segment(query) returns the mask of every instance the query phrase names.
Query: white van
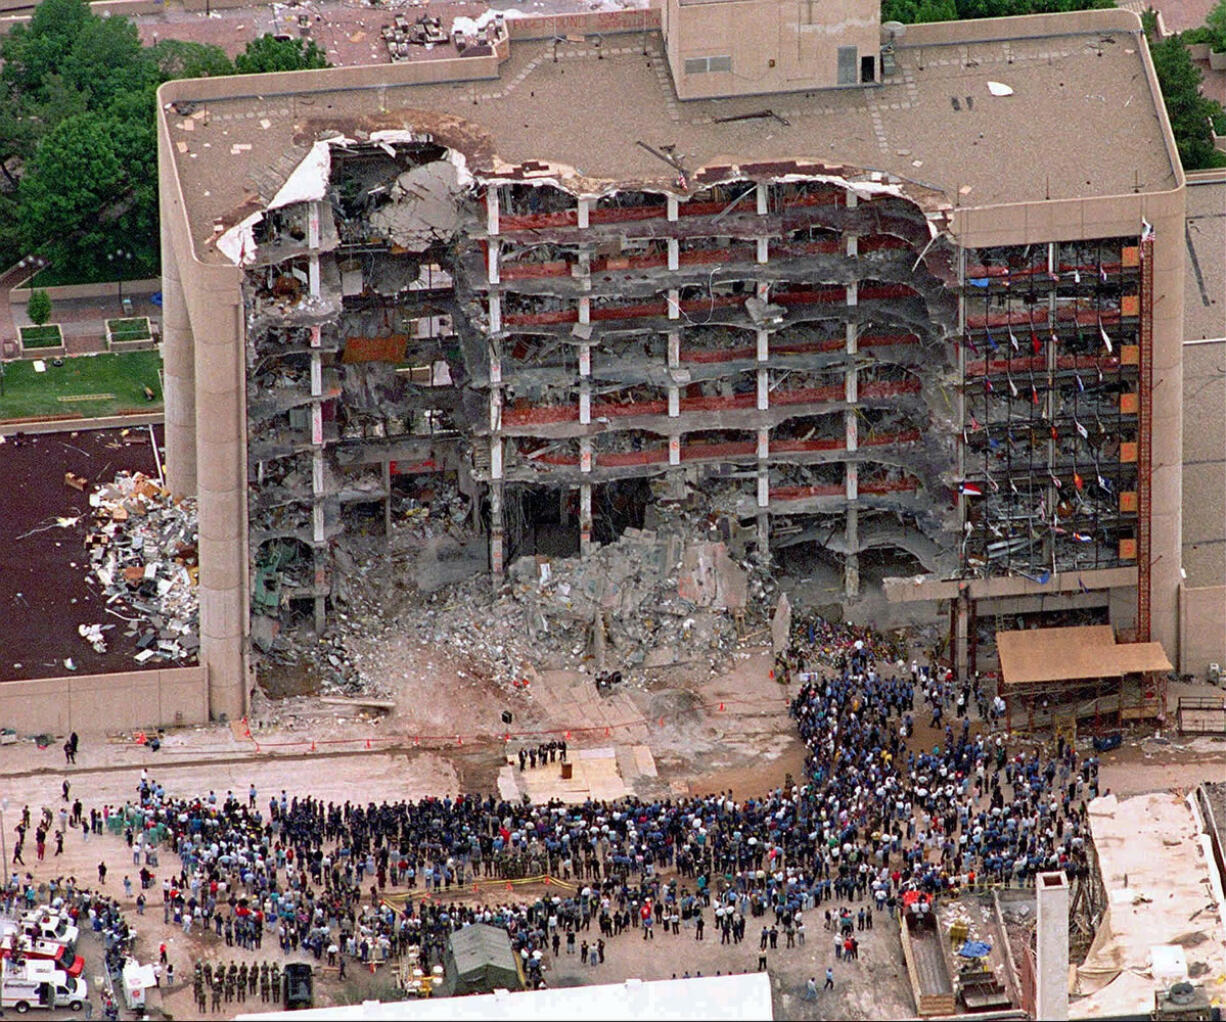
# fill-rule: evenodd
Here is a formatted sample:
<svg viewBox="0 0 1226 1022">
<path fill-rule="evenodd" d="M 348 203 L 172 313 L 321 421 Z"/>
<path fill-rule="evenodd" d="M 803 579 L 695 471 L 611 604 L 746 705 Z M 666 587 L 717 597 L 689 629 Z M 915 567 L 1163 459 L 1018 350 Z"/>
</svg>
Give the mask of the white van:
<svg viewBox="0 0 1226 1022">
<path fill-rule="evenodd" d="M 49 1008 L 67 1007 L 74 1011 L 80 1011 L 88 1000 L 88 985 L 84 979 L 70 977 L 61 970 L 55 969 L 53 962 L 28 960 L 21 966 L 13 966 L 6 960 L 0 972 L 0 1007 L 14 1009 L 21 1014 L 32 1008 Z"/>
</svg>

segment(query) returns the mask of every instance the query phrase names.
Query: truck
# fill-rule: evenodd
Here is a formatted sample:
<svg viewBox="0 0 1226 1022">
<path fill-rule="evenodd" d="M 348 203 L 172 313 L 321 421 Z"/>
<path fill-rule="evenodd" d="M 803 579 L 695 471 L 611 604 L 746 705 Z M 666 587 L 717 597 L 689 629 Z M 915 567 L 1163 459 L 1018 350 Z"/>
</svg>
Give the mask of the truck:
<svg viewBox="0 0 1226 1022">
<path fill-rule="evenodd" d="M 21 924 L 25 932 L 35 934 L 45 940 L 57 942 L 75 949 L 79 935 L 79 929 L 67 914 L 46 908 L 27 912 L 21 919 Z"/>
<path fill-rule="evenodd" d="M 11 960 L 0 960 L 0 1008 L 14 1008 L 19 1014 L 34 1008 L 48 1009 L 66 1007 L 79 1012 L 89 1000 L 88 985 L 84 979 L 71 977 L 48 961 L 30 960 L 19 966 L 13 964 Z"/>
<path fill-rule="evenodd" d="M 80 976 L 83 972 L 84 964 L 83 958 L 70 948 L 58 943 L 18 934 L 9 934 L 0 939 L 0 958 L 13 961 L 25 960 L 48 961 L 72 977 Z"/>
</svg>

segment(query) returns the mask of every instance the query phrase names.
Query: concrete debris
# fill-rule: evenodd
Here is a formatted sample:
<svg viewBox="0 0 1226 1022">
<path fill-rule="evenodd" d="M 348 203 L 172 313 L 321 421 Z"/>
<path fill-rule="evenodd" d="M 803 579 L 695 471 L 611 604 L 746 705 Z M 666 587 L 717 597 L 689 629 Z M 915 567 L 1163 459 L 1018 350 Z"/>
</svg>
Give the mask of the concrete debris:
<svg viewBox="0 0 1226 1022">
<path fill-rule="evenodd" d="M 627 529 L 616 542 L 594 549 L 588 558 L 521 557 L 511 564 L 506 583 L 492 591 L 482 565 L 468 563 L 476 551 L 455 541 L 426 543 L 421 560 L 438 559 L 442 548 L 468 567 L 468 577 L 438 591 L 424 602 L 412 601 L 411 612 L 394 621 L 385 614 L 386 581 L 375 581 L 396 558 L 374 557 L 357 562 L 347 610 L 337 615 L 341 633 L 368 639 L 382 630 L 409 631 L 422 643 L 440 647 L 506 686 L 516 686 L 535 668 L 568 668 L 599 672 L 618 669 L 629 682 L 643 683 L 657 670 L 683 664 L 692 670 L 722 671 L 743 636 L 761 629 L 775 598 L 774 580 L 752 561 L 734 562 L 722 543 L 688 540 L 677 532 Z M 395 669 L 375 658 L 355 662 L 367 688 Z"/>
<path fill-rule="evenodd" d="M 135 640 L 134 660 L 143 664 L 155 658 L 168 663 L 194 662 L 199 646 L 199 604 L 197 586 L 197 513 L 194 499 L 174 499 L 168 491 L 143 473 L 119 473 L 112 482 L 98 486 L 89 496 L 94 519 L 85 539 L 93 575 L 107 595 L 107 611 L 129 622 L 124 636 Z M 79 633 L 100 653 L 107 647 L 101 631 L 114 626 L 82 625 Z"/>
<path fill-rule="evenodd" d="M 78 632 L 81 637 L 92 646 L 95 652 L 102 653 L 107 652 L 107 644 L 102 632 L 115 627 L 112 625 L 82 624 L 78 626 Z"/>
</svg>

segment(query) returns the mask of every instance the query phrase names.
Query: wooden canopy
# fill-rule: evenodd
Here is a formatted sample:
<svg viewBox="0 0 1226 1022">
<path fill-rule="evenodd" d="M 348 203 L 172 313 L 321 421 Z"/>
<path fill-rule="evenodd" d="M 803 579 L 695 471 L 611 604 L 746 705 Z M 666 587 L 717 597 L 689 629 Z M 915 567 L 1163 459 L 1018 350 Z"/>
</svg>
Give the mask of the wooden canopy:
<svg viewBox="0 0 1226 1022">
<path fill-rule="evenodd" d="M 1118 677 L 1131 673 L 1167 672 L 1173 669 L 1160 643 L 1117 643 L 1111 625 L 1053 628 L 997 632 L 996 637 L 1003 683 L 1007 685 L 1070 681 Z"/>
</svg>

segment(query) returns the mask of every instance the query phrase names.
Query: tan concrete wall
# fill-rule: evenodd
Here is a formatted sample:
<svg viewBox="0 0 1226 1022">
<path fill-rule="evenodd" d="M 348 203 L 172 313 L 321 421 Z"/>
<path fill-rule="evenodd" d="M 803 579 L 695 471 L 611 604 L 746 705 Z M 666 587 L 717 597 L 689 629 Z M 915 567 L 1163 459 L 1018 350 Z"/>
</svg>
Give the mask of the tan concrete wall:
<svg viewBox="0 0 1226 1022">
<path fill-rule="evenodd" d="M 1226 584 L 1217 586 L 1181 589 L 1181 650 L 1180 671 L 1204 680 L 1209 663 L 1217 663 L 1226 668 Z"/>
<path fill-rule="evenodd" d="M 203 263 L 196 259 L 164 116 L 159 116 L 159 182 L 165 280 L 166 320 L 175 327 L 165 340 L 167 371 L 176 374 L 173 387 L 168 376 L 166 389 L 168 456 L 180 464 L 172 471 L 171 486 L 177 490 L 191 482 L 185 462 L 194 449 L 194 489 L 199 499 L 199 575 L 201 662 L 208 666 L 209 715 L 240 717 L 246 708 L 247 676 L 245 660 L 247 611 L 244 319 L 240 286 L 242 275 L 238 267 Z M 168 86 L 160 94 L 165 105 Z"/>
<path fill-rule="evenodd" d="M 37 289 L 45 290 L 52 301 L 95 298 L 101 297 L 108 298 L 116 295 L 117 281 L 90 284 L 66 285 Z M 139 294 L 143 295 L 152 294 L 161 289 L 162 283 L 159 277 L 132 281 L 123 281 L 124 292 L 134 295 Z M 26 286 L 11 290 L 11 304 L 25 304 L 33 288 Z"/>
<path fill-rule="evenodd" d="M 667 0 L 664 26 L 666 49 L 678 98 L 691 99 L 838 87 L 837 48 L 849 46 L 857 47 L 856 80 L 858 84 L 860 57 L 878 55 L 880 48 L 880 7 L 877 0 L 842 0 L 836 5 L 813 3 L 781 3 L 776 0 L 728 0 L 682 3 L 678 0 Z M 685 73 L 686 58 L 731 56 L 731 72 Z"/>
<path fill-rule="evenodd" d="M 648 8 L 568 14 L 543 15 L 509 19 L 505 21 L 509 38 L 513 40 L 548 39 L 555 36 L 605 34 L 612 34 L 660 29 L 661 23 L 661 13 L 658 0 L 653 0 L 652 6 Z"/>
<path fill-rule="evenodd" d="M 192 667 L 17 681 L 0 683 L 0 721 L 24 734 L 36 733 L 67 734 L 73 730 L 122 731 L 180 724 L 198 724 L 208 721 L 207 670 L 202 666 Z"/>
</svg>

